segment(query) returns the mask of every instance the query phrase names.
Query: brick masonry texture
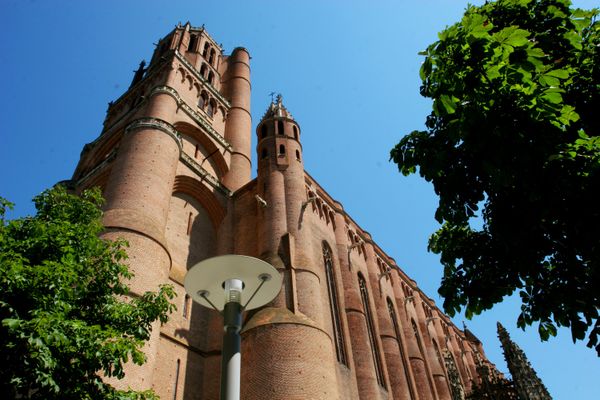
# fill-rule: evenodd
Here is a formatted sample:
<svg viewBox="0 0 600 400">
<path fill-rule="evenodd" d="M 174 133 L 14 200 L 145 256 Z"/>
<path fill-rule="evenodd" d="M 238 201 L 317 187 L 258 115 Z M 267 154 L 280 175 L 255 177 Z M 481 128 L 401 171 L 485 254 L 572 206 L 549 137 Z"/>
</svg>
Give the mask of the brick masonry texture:
<svg viewBox="0 0 600 400">
<path fill-rule="evenodd" d="M 216 255 L 231 253 L 256 256 L 274 265 L 284 277 L 282 291 L 268 307 L 245 314 L 242 338 L 242 399 L 432 399 L 451 400 L 450 384 L 445 366 L 438 354 L 447 350 L 459 371 L 459 383 L 468 392 L 479 379 L 476 359 L 493 369 L 477 340 L 456 327 L 376 243 L 304 169 L 300 127 L 279 98 L 270 104 L 256 129 L 257 179 L 251 180 L 250 56 L 247 50 L 239 47 L 227 56 L 204 29 L 180 24 L 159 42 L 146 72 L 109 108 L 100 137 L 85 148 L 72 179 L 78 191 L 93 185 L 100 186 L 106 198 L 104 221 L 107 239 L 125 238 L 130 244 L 128 261 L 136 277 L 130 282 L 135 295 L 167 283 L 175 286 L 177 310 L 162 328 L 157 324 L 145 349 L 149 362 L 141 367 L 127 366 L 127 377 L 119 386 L 154 390 L 164 399 L 218 399 L 219 393 L 222 318 L 214 311 L 191 303 L 183 288 L 184 273 L 197 262 Z"/>
</svg>

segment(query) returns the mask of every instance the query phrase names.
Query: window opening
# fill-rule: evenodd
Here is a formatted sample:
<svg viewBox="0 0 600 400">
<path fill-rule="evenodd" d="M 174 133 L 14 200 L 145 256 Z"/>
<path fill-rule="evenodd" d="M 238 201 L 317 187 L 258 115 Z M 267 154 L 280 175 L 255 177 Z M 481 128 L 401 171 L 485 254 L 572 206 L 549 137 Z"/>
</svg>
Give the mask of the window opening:
<svg viewBox="0 0 600 400">
<path fill-rule="evenodd" d="M 415 319 L 411 319 L 411 323 L 414 334 L 416 339 L 420 354 L 425 363 L 426 358 L 425 357 L 423 346 L 421 340 L 417 326 L 414 320 Z M 427 370 L 425 371 L 429 385 L 431 393 L 434 393 L 433 384 L 429 371 L 426 364 L 425 369 Z"/>
<path fill-rule="evenodd" d="M 190 236 L 192 229 L 193 223 L 193 216 L 191 212 L 190 212 L 188 216 L 188 220 L 186 232 L 188 236 Z"/>
<path fill-rule="evenodd" d="M 207 69 L 208 69 L 207 65 L 205 64 L 204 63 L 201 67 L 200 71 L 200 75 L 204 78 L 206 78 Z"/>
<path fill-rule="evenodd" d="M 215 58 L 215 54 L 216 54 L 214 49 L 211 49 L 210 54 L 209 61 L 209 65 L 210 63 L 213 67 L 214 65 Z"/>
<path fill-rule="evenodd" d="M 333 267 L 333 260 L 330 247 L 325 243 L 323 243 L 323 254 L 328 292 L 334 339 L 337 361 L 345 365 L 348 365 L 341 320 L 340 315 L 340 309 L 338 299 L 338 293 L 335 281 Z"/>
<path fill-rule="evenodd" d="M 180 366 L 181 362 L 180 359 L 177 359 L 176 364 L 175 379 L 173 389 L 173 400 L 177 400 L 178 385 L 180 370 Z"/>
<path fill-rule="evenodd" d="M 268 129 L 266 124 L 263 124 L 261 128 L 261 138 L 263 138 L 263 139 L 267 137 Z"/>
<path fill-rule="evenodd" d="M 206 93 L 204 92 L 202 92 L 199 99 L 198 106 L 200 109 L 204 109 L 208 101 L 208 98 Z"/>
<path fill-rule="evenodd" d="M 208 54 L 209 47 L 209 43 L 207 41 L 204 46 L 203 52 L 202 54 L 205 59 Z"/>
<path fill-rule="evenodd" d="M 293 127 L 293 131 L 294 139 L 298 140 L 298 131 L 296 126 L 294 125 Z"/>
<path fill-rule="evenodd" d="M 299 162 L 300 160 L 300 154 L 299 150 L 297 150 L 295 152 L 296 154 L 296 158 Z"/>
<path fill-rule="evenodd" d="M 189 295 L 187 293 L 184 298 L 184 302 L 183 306 L 182 315 L 184 318 L 184 319 L 188 319 L 189 313 L 190 303 L 191 299 Z"/>
<path fill-rule="evenodd" d="M 400 331 L 400 327 L 394 307 L 394 306 L 390 298 L 388 296 L 387 301 L 388 310 L 393 326 L 394 330 L 397 340 L 400 355 L 404 369 L 405 373 L 406 381 L 408 385 L 410 399 L 415 399 L 415 394 L 414 389 L 411 384 L 409 373 L 409 367 L 407 361 L 406 354 L 405 354 Z"/>
<path fill-rule="evenodd" d="M 284 135 L 284 127 L 283 120 L 282 122 L 281 120 L 277 122 L 278 128 L 278 134 L 280 135 Z"/>
<path fill-rule="evenodd" d="M 266 159 L 268 156 L 268 152 L 266 148 L 263 148 L 262 151 L 261 155 L 261 159 Z"/>
<path fill-rule="evenodd" d="M 208 103 L 207 110 L 207 114 L 210 118 L 211 117 L 214 115 L 214 105 L 213 101 L 209 101 Z"/>
<path fill-rule="evenodd" d="M 191 51 L 194 52 L 197 46 L 198 39 L 197 35 L 190 35 L 190 38 L 187 51 Z"/>
<path fill-rule="evenodd" d="M 279 155 L 285 155 L 285 147 L 282 143 L 279 147 Z"/>
<path fill-rule="evenodd" d="M 386 387 L 383 374 L 383 370 L 380 359 L 379 349 L 377 345 L 375 332 L 369 300 L 368 292 L 365 279 L 359 273 L 358 277 L 362 303 L 365 313 L 365 317 L 372 354 L 377 380 L 380 386 Z"/>
<path fill-rule="evenodd" d="M 208 76 L 208 80 L 209 84 L 213 85 L 214 83 L 214 74 L 211 70 L 211 72 L 209 72 Z"/>
</svg>

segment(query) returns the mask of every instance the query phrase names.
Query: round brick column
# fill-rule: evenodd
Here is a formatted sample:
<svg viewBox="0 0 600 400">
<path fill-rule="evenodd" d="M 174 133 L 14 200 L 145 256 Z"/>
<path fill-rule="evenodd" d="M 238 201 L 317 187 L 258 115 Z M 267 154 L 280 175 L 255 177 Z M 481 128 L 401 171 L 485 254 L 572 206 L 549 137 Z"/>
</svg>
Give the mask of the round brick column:
<svg viewBox="0 0 600 400">
<path fill-rule="evenodd" d="M 226 96 L 230 99 L 231 107 L 228 113 L 225 128 L 225 139 L 232 145 L 233 149 L 229 171 L 222 182 L 233 192 L 251 180 L 251 173 L 251 129 L 250 96 L 251 89 L 250 78 L 250 56 L 245 48 L 236 48 L 229 57 L 227 69 L 223 77 L 222 86 Z"/>
<path fill-rule="evenodd" d="M 103 222 L 107 229 L 102 237 L 113 240 L 119 238 L 127 240 L 130 244 L 128 264 L 130 269 L 135 275 L 129 284 L 133 295 L 140 295 L 149 290 L 156 291 L 159 284 L 167 283 L 171 260 L 164 237 L 164 233 L 175 174 L 180 152 L 180 144 L 174 129 L 167 121 L 171 121 L 176 109 L 176 102 L 170 95 L 158 92 L 151 97 L 146 110 L 148 116 L 132 121 L 128 126 L 121 141 L 116 159 L 104 193 L 106 200 Z M 144 349 L 148 361 L 142 366 L 126 365 L 126 373 L 129 386 L 136 389 L 151 389 L 154 366 L 158 347 L 160 323 L 156 322 L 152 328 L 152 334 Z"/>
</svg>

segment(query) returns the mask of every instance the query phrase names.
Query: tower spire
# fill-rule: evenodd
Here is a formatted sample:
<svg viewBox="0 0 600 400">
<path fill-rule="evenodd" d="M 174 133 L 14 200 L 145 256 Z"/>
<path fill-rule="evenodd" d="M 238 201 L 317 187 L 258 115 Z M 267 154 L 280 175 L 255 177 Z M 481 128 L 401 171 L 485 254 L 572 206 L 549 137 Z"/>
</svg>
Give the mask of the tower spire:
<svg viewBox="0 0 600 400">
<path fill-rule="evenodd" d="M 520 400 L 550 400 L 552 399 L 545 386 L 534 370 L 521 348 L 513 342 L 505 328 L 498 321 L 497 326 L 498 336 L 504 352 L 504 356 L 510 372 L 512 376 L 513 382 Z"/>
</svg>

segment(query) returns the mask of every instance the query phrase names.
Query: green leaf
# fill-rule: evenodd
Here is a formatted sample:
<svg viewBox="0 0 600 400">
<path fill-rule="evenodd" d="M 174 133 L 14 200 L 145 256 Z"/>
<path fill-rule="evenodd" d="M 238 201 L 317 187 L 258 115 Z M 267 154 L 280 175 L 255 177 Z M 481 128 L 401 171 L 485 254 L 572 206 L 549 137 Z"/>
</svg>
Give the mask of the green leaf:
<svg viewBox="0 0 600 400">
<path fill-rule="evenodd" d="M 451 97 L 447 95 L 442 95 L 441 97 L 440 95 L 440 100 L 443 106 L 446 113 L 451 114 L 455 113 L 456 109 L 456 103 L 458 99 Z"/>
<path fill-rule="evenodd" d="M 517 26 L 509 26 L 499 31 L 492 35 L 492 38 L 499 43 L 504 46 L 506 45 L 514 47 L 524 46 L 524 45 L 528 44 L 528 37 L 530 34 L 528 31 L 521 29 Z"/>
</svg>

